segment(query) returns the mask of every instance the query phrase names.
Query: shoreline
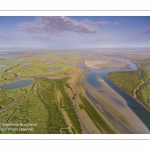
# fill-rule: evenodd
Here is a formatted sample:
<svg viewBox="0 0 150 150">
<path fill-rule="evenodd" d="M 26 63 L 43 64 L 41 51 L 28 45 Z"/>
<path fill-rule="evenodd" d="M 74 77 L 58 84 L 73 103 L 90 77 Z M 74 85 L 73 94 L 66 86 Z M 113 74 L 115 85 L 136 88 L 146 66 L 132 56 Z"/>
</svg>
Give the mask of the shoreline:
<svg viewBox="0 0 150 150">
<path fill-rule="evenodd" d="M 121 97 L 124 101 L 126 103 L 127 109 L 129 111 L 126 111 L 125 116 L 130 113 L 131 115 L 132 113 L 133 121 L 132 119 L 129 121 L 133 122 L 134 119 L 138 121 L 135 121 L 136 123 L 133 123 L 132 128 L 134 131 L 135 126 L 136 128 L 135 130 L 138 132 L 135 133 L 139 133 L 138 131 L 136 125 L 137 124 L 140 126 L 143 126 L 143 131 L 147 133 L 150 133 L 149 129 L 148 128 L 143 122 L 134 112 L 127 104 L 124 98 Z M 96 79 L 100 82 L 108 85 L 108 87 L 115 91 L 119 96 L 122 96 L 118 94 L 120 93 L 118 93 L 112 88 L 102 79 L 98 80 L 100 79 Z M 118 71 L 120 70 L 124 67 L 126 68 L 126 66 L 129 67 L 126 63 L 124 66 L 119 67 L 118 66 Z M 105 95 L 106 99 L 107 100 L 109 96 L 107 96 L 108 92 L 111 92 L 108 90 L 106 90 L 107 94 Z M 119 88 L 116 84 L 109 79 L 107 74 L 106 73 L 106 77 L 114 84 Z M 131 118 L 130 115 L 125 119 L 127 119 Z M 139 104 L 143 106 L 139 101 L 138 102 Z M 104 93 L 101 93 L 99 94 L 104 95 Z M 83 63 L 87 66 L 89 66 L 85 63 Z M 92 94 L 94 97 L 94 93 L 93 95 L 94 91 Z M 119 101 L 122 99 L 118 99 Z M 95 66 L 91 67 L 94 68 L 94 67 Z M 131 71 L 129 70 L 128 70 L 126 71 Z M 115 94 L 113 95 L 112 93 L 113 97 Z M 141 133 L 143 133 L 142 130 Z M 120 89 L 122 90 L 121 87 Z M 124 89 L 123 91 L 125 92 Z M 126 93 L 129 95 L 127 92 Z M 136 98 L 135 100 L 137 101 Z M 117 110 L 117 105 L 116 108 Z M 106 67 L 105 69 L 107 69 Z M 120 111 L 122 111 L 121 109 Z M 140 128 L 139 129 L 140 131 Z"/>
<path fill-rule="evenodd" d="M 97 99 L 98 104 L 102 105 L 105 109 L 100 111 L 102 111 L 107 112 L 106 110 L 111 113 L 111 115 L 119 121 L 123 126 L 124 127 L 130 130 L 132 130 L 133 133 L 135 133 L 139 134 L 144 132 L 146 133 L 144 134 L 149 133 L 149 129 L 147 127 L 130 108 L 126 103 L 126 101 L 113 89 L 102 79 L 99 80 L 100 83 L 101 81 L 101 87 L 100 89 L 97 89 L 89 85 L 87 87 L 87 83 L 86 86 L 87 88 L 90 93 L 94 98 L 95 96 L 99 99 Z M 111 120 L 111 123 L 114 125 L 117 125 L 117 121 L 116 123 L 114 122 L 106 115 L 107 116 L 106 118 Z M 92 102 L 94 105 L 96 108 L 96 103 L 97 102 Z M 102 88 L 103 92 L 99 93 L 99 90 L 101 90 Z M 118 102 L 115 102 L 114 99 L 117 99 Z M 115 126 L 118 130 L 120 129 L 116 126 Z M 108 90 L 109 92 L 109 93 L 107 92 Z M 120 131 L 122 131 L 121 128 Z M 118 96 L 118 100 L 117 98 Z M 103 112 L 99 112 L 101 113 Z M 141 127 L 142 125 L 142 129 Z M 119 127 L 119 124 L 118 125 Z"/>
<path fill-rule="evenodd" d="M 150 108 L 149 108 L 140 101 L 135 98 L 124 90 L 114 83 L 108 76 L 109 73 L 106 74 L 106 75 L 109 80 L 120 89 L 130 96 L 134 99 L 141 105 L 146 109 L 149 111 L 150 111 Z M 143 83 L 142 85 L 144 85 Z M 135 90 L 135 89 L 134 88 L 134 90 Z"/>
</svg>

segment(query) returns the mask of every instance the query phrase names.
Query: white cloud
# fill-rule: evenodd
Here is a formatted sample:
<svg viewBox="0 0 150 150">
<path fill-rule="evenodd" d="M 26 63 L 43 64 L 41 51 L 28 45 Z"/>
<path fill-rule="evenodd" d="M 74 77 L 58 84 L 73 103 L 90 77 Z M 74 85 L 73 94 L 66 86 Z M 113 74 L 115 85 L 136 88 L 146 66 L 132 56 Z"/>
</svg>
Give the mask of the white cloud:
<svg viewBox="0 0 150 150">
<path fill-rule="evenodd" d="M 61 34 L 65 32 L 70 31 L 80 33 L 95 33 L 98 31 L 95 28 L 91 27 L 83 22 L 79 22 L 71 19 L 67 17 L 59 16 L 45 16 L 43 17 L 36 17 L 36 21 L 32 22 L 34 23 L 26 22 L 25 22 L 21 24 L 18 26 L 19 30 L 20 30 L 32 33 L 36 33 L 53 34 Z"/>
</svg>

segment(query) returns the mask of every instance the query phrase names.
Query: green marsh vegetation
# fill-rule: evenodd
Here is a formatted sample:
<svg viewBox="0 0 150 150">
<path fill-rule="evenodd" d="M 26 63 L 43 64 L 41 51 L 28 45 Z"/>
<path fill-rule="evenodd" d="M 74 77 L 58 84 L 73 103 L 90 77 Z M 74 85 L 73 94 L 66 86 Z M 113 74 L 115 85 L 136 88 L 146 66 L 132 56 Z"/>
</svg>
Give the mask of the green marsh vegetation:
<svg viewBox="0 0 150 150">
<path fill-rule="evenodd" d="M 129 95 L 134 96 L 134 89 L 136 89 L 141 83 L 141 78 L 139 74 L 139 71 L 130 71 L 128 72 L 112 72 L 108 74 L 109 79 L 112 81 L 119 87 L 128 93 Z"/>
<path fill-rule="evenodd" d="M 72 130 L 76 133 L 82 133 L 82 129 L 77 116 L 75 109 L 73 105 L 73 103 L 69 96 L 67 94 L 64 87 L 66 85 L 68 86 L 68 84 L 66 84 L 66 83 L 67 79 L 64 79 L 60 80 L 52 80 L 55 82 L 56 86 L 60 92 L 61 92 L 62 96 L 60 100 L 60 108 L 65 110 L 70 120 L 73 125 L 72 129 L 73 128 L 76 130 Z"/>
<path fill-rule="evenodd" d="M 42 78 L 37 78 L 36 76 L 62 75 L 66 75 L 70 73 L 73 66 L 77 65 L 80 61 L 81 57 L 77 57 L 72 59 L 70 55 L 59 55 L 58 57 L 52 53 L 49 53 L 41 56 L 41 54 L 37 53 L 25 56 L 25 57 L 20 54 L 16 53 L 13 58 L 0 61 L 2 62 L 0 63 L 8 65 L 0 69 L 1 74 L 0 77 L 0 86 L 11 83 L 17 81 L 29 78 L 34 80 L 33 84 L 29 86 L 21 88 L 6 90 L 0 89 L 0 122 L 7 123 L 37 123 L 37 126 L 35 126 L 33 131 L 11 131 L 7 132 L 7 130 L 1 133 L 39 133 L 53 133 L 55 134 L 60 133 L 69 134 L 68 126 L 62 113 L 59 108 L 63 109 L 67 114 L 69 118 L 72 125 L 71 129 L 72 133 L 82 133 L 82 129 L 74 107 L 72 101 L 66 93 L 65 88 L 70 88 L 71 92 L 72 91 L 71 87 L 67 83 L 67 79 L 57 80 L 50 80 Z M 57 90 L 59 90 L 62 95 L 60 105 L 57 99 Z M 49 71 L 47 70 L 53 67 L 62 67 L 62 69 L 55 71 Z M 66 65 L 65 62 L 69 62 L 73 60 L 76 62 L 72 65 Z M 29 62 L 33 64 L 21 66 L 21 64 L 27 63 Z M 51 64 L 47 64 L 47 62 L 55 62 Z M 17 78 L 14 73 L 20 75 Z M 4 108 L 8 108 L 5 111 Z M 29 77 L 34 76 L 36 77 Z"/>
<path fill-rule="evenodd" d="M 60 59 L 56 59 L 54 53 L 53 55 L 51 54 L 43 56 L 44 55 L 40 56 L 38 54 L 34 56 L 32 56 L 32 55 L 26 58 L 24 61 L 18 63 L 24 63 L 29 62 L 34 63 L 26 66 L 20 66 L 20 65 L 16 67 L 11 69 L 12 72 L 17 72 L 21 75 L 27 75 L 25 76 L 34 75 L 66 75 L 70 72 L 71 68 L 79 63 L 80 57 L 75 59 L 75 63 L 71 66 L 64 64 L 67 62 L 69 62 L 73 60 L 68 56 L 61 56 L 57 57 Z M 54 68 L 52 67 L 62 67 L 62 69 L 61 70 L 57 70 L 49 71 L 50 68 Z M 54 62 L 51 64 L 47 64 L 47 62 Z"/>
<path fill-rule="evenodd" d="M 136 99 L 146 106 L 146 107 L 150 109 L 150 59 L 149 59 L 145 59 L 150 57 L 149 56 L 145 56 L 141 57 L 142 61 L 144 58 L 146 62 L 146 66 L 137 71 L 121 72 L 113 72 L 108 74 L 108 77 L 119 87 L 128 93 L 129 95 L 134 96 L 134 90 L 137 89 L 136 94 Z M 142 82 L 143 80 L 143 84 L 141 84 Z M 136 88 L 139 87 L 138 89 Z"/>
<path fill-rule="evenodd" d="M 15 131 L 3 132 L 6 133 L 26 133 L 30 134 L 35 133 L 42 133 L 59 134 L 61 129 L 64 128 L 63 133 L 68 133 L 67 125 L 61 113 L 58 108 L 58 100 L 57 102 L 56 96 L 55 85 L 49 80 L 44 79 L 41 79 L 37 80 L 37 89 L 33 90 L 31 85 L 28 87 L 23 88 L 19 89 L 9 90 L 5 90 L 5 94 L 7 94 L 9 99 L 5 102 L 5 98 L 4 100 L 3 96 L 1 100 L 6 103 L 7 102 L 7 106 L 10 102 L 10 100 L 14 100 L 22 95 L 28 91 L 30 92 L 24 97 L 12 105 L 8 110 L 1 113 L 0 114 L 0 122 L 7 123 L 37 123 L 37 126 L 35 126 L 33 131 Z M 5 96 L 3 91 L 1 95 Z"/>
<path fill-rule="evenodd" d="M 49 117 L 49 133 L 59 133 L 61 128 L 66 128 L 67 126 L 64 119 L 62 114 L 61 113 L 58 108 L 59 108 L 59 104 L 57 99 L 56 96 L 57 92 L 56 94 L 55 84 L 49 80 L 43 79 L 38 83 L 37 87 L 38 91 L 38 93 L 40 98 L 43 102 L 48 112 L 49 116 L 48 119 Z"/>
<path fill-rule="evenodd" d="M 137 92 L 137 99 L 147 107 L 150 109 L 150 60 L 147 60 L 147 64 L 141 71 L 141 76 L 144 82 L 144 83 Z"/>
</svg>

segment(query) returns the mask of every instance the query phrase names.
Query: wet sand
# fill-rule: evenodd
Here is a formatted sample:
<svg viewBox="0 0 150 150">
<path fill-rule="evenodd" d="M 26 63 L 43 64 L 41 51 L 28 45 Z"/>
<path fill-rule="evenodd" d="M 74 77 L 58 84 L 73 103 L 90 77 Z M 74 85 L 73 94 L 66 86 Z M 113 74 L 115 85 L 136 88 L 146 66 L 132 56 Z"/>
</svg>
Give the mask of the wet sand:
<svg viewBox="0 0 150 150">
<path fill-rule="evenodd" d="M 97 89 L 89 85 L 87 82 L 85 83 L 86 89 L 95 99 L 97 101 L 93 101 L 94 106 L 105 116 L 112 122 L 115 127 L 123 131 L 123 133 L 149 133 L 149 131 L 148 129 L 143 123 L 134 113 L 126 104 L 125 100 L 115 91 L 110 87 L 107 84 L 103 79 L 100 78 L 98 79 L 101 85 L 101 87 Z"/>
<path fill-rule="evenodd" d="M 101 59 L 99 60 L 85 60 L 84 64 L 90 67 L 97 69 L 112 68 L 116 68 L 114 69 L 119 68 L 125 66 L 126 64 L 123 60 L 117 59 Z"/>
<path fill-rule="evenodd" d="M 71 78 L 68 81 L 69 84 L 72 89 L 72 91 L 71 90 L 67 90 L 68 96 L 72 96 L 69 98 L 71 98 L 73 102 L 73 104 L 74 106 L 78 117 L 81 125 L 82 126 L 82 130 L 84 134 L 99 134 L 101 133 L 94 123 L 85 111 L 85 110 L 80 108 L 79 105 L 82 103 L 79 97 L 79 93 L 81 93 L 85 96 L 86 96 L 84 92 L 84 90 L 83 90 L 81 85 L 83 84 L 84 76 L 82 72 L 77 68 L 74 68 L 72 72 L 69 77 Z M 75 95 L 74 99 L 72 99 L 72 98 L 72 97 L 74 93 Z M 70 92 L 74 91 L 73 92 L 73 94 Z"/>
<path fill-rule="evenodd" d="M 125 100 L 114 90 L 101 78 L 100 77 L 97 79 L 99 83 L 100 81 L 100 87 L 96 88 L 92 86 L 85 81 L 84 85 L 84 89 L 86 93 L 94 105 L 97 110 L 102 114 L 117 128 L 124 133 L 135 133 L 139 134 L 139 133 L 143 134 L 146 133 L 150 133 L 148 129 L 144 124 L 134 113 L 127 105 Z M 106 68 L 110 67 L 110 64 L 111 60 L 103 60 L 95 61 L 87 60 L 89 61 L 85 61 L 85 64 L 91 67 L 99 69 Z M 129 69 L 128 68 L 128 67 L 124 61 L 119 62 L 116 66 L 113 59 L 112 66 L 113 67 L 117 67 L 119 71 L 120 70 L 123 68 Z M 99 64 L 99 67 L 96 66 Z M 106 61 L 103 63 L 101 62 Z"/>
</svg>

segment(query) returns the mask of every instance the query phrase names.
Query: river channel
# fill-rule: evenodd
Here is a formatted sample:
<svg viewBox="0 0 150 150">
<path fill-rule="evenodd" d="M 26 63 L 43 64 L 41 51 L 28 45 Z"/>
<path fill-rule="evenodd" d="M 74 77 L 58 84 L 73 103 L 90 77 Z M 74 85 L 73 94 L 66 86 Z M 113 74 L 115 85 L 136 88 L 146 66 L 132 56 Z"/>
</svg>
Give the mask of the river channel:
<svg viewBox="0 0 150 150">
<path fill-rule="evenodd" d="M 85 67 L 91 70 L 91 73 L 86 76 L 86 81 L 92 86 L 97 87 L 101 86 L 99 80 L 98 82 L 97 77 L 100 77 L 113 89 L 126 101 L 126 103 L 128 106 L 147 127 L 150 131 L 150 112 L 136 100 L 114 84 L 115 83 L 111 82 L 107 76 L 108 73 L 113 72 L 118 72 L 118 70 L 112 70 L 104 69 L 100 69 L 100 70 L 89 67 L 84 65 L 84 59 L 78 66 L 81 70 L 82 71 L 83 71 L 83 67 Z M 122 59 L 127 63 L 125 64 L 129 65 L 132 70 L 129 71 L 131 71 L 138 70 L 137 66 L 129 60 L 125 59 Z M 119 70 L 120 71 L 128 71 L 126 70 Z M 89 97 L 88 93 L 87 96 Z M 91 100 L 91 97 L 90 98 Z"/>
</svg>

